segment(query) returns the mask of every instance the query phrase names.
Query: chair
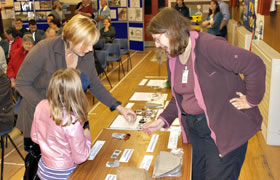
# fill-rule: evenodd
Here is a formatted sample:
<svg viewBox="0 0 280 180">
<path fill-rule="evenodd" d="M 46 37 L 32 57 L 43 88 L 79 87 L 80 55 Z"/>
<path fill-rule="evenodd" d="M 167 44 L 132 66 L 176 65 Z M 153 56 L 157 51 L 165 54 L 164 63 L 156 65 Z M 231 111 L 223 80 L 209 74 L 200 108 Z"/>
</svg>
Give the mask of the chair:
<svg viewBox="0 0 280 180">
<path fill-rule="evenodd" d="M 120 48 L 118 44 L 111 44 L 107 43 L 104 48 L 106 51 L 107 56 L 106 57 L 106 61 L 109 62 L 119 62 L 119 68 L 118 79 L 120 82 L 120 69 L 122 66 L 122 70 L 125 77 L 125 72 L 123 66 L 120 53 Z"/>
<path fill-rule="evenodd" d="M 1 180 L 3 180 L 3 176 L 4 162 L 4 148 L 5 150 L 4 143 L 4 138 L 7 137 L 10 141 L 18 153 L 24 162 L 24 158 L 23 155 L 22 155 L 17 147 L 13 141 L 9 134 L 12 130 L 13 129 L 11 129 L 6 131 L 0 132 L 1 140 L 1 147 L 2 151 L 1 160 Z"/>
<path fill-rule="evenodd" d="M 105 69 L 107 65 L 106 56 L 106 54 L 107 56 L 106 51 L 102 50 L 95 50 L 94 53 L 96 59 L 99 63 L 96 63 L 96 66 L 98 66 L 98 64 L 101 66 L 97 69 L 102 69 L 100 70 L 99 70 L 98 74 L 104 73 L 108 82 L 109 82 L 111 89 L 112 87 L 111 83 L 110 81 L 105 70 Z"/>
<path fill-rule="evenodd" d="M 103 50 L 105 45 L 105 43 L 104 39 L 99 39 L 98 42 L 92 47 L 96 50 Z"/>
<path fill-rule="evenodd" d="M 114 39 L 113 43 L 116 44 L 118 44 L 120 47 L 120 54 L 122 55 L 126 55 L 128 56 L 127 67 L 127 71 L 129 71 L 129 65 L 132 70 L 132 63 L 131 59 L 130 54 L 128 43 L 128 40 L 126 39 Z"/>
</svg>

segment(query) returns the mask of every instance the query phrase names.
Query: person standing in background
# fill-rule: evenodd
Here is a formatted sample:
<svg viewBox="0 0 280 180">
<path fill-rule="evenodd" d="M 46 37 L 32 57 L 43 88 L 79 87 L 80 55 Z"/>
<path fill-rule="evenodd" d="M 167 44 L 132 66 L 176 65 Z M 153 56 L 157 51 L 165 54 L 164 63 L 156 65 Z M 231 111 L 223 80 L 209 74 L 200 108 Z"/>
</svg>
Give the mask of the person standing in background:
<svg viewBox="0 0 280 180">
<path fill-rule="evenodd" d="M 97 23 L 97 27 L 100 31 L 104 26 L 103 22 L 104 18 L 109 18 L 110 20 L 110 9 L 107 5 L 107 1 L 106 0 L 102 0 L 100 1 L 101 7 L 98 11 L 97 14 L 98 12 L 96 19 Z"/>
<path fill-rule="evenodd" d="M 176 2 L 175 9 L 180 12 L 183 16 L 189 18 L 187 19 L 192 19 L 189 12 L 189 8 L 185 5 L 183 0 L 176 0 Z"/>
<path fill-rule="evenodd" d="M 219 5 L 220 10 L 223 16 L 223 21 L 221 23 L 220 28 L 219 28 L 221 32 L 221 36 L 224 37 L 226 37 L 227 33 L 227 24 L 230 18 L 229 8 L 228 4 L 227 4 L 221 0 L 217 0 Z"/>
<path fill-rule="evenodd" d="M 74 13 L 77 14 L 79 14 L 92 18 L 93 10 L 93 8 L 91 4 L 90 5 L 90 0 L 82 0 L 82 2 L 79 6 L 75 11 Z"/>
<path fill-rule="evenodd" d="M 220 12 L 219 6 L 217 1 L 215 0 L 211 0 L 210 5 L 208 16 L 207 16 L 206 20 L 202 22 L 202 26 L 208 28 L 208 33 L 218 36 L 221 36 L 220 25 L 223 19 L 222 14 Z"/>
<path fill-rule="evenodd" d="M 62 20 L 65 19 L 65 16 L 62 10 L 62 3 L 59 1 L 55 1 L 53 7 L 53 11 L 52 9 L 51 14 L 56 18 L 54 19 L 58 19 L 60 22 L 61 24 L 62 22 Z"/>
</svg>

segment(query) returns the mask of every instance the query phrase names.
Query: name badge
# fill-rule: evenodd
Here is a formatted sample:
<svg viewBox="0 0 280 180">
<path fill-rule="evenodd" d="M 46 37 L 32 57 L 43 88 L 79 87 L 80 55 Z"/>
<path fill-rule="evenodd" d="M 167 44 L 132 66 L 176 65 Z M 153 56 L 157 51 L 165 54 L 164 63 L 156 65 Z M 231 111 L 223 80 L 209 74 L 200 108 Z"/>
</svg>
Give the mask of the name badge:
<svg viewBox="0 0 280 180">
<path fill-rule="evenodd" d="M 186 65 L 182 75 L 182 85 L 185 86 L 186 86 L 188 79 L 188 70 Z"/>
</svg>

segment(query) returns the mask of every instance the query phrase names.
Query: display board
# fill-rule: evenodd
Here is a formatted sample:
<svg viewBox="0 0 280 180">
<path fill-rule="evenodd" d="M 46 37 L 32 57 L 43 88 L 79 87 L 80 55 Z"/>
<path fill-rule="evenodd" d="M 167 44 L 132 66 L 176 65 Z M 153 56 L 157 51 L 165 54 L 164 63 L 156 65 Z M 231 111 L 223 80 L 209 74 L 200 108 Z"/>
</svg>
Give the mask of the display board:
<svg viewBox="0 0 280 180">
<path fill-rule="evenodd" d="M 129 40 L 129 48 L 132 50 L 144 51 L 144 17 L 143 0 L 112 0 L 108 2 L 108 6 L 110 9 L 110 16 L 112 23 L 112 24 L 115 28 L 116 32 L 116 38 L 127 39 Z M 100 8 L 100 4 L 98 4 L 98 9 Z"/>
<path fill-rule="evenodd" d="M 14 6 L 15 16 L 16 20 L 18 18 L 22 19 L 23 23 L 25 27 L 29 25 L 28 24 L 29 20 L 33 19 L 37 21 L 37 25 L 38 29 L 45 29 L 43 28 L 47 27 L 47 16 L 51 13 L 52 9 L 52 0 L 34 0 L 30 1 L 22 0 L 14 0 Z"/>
</svg>

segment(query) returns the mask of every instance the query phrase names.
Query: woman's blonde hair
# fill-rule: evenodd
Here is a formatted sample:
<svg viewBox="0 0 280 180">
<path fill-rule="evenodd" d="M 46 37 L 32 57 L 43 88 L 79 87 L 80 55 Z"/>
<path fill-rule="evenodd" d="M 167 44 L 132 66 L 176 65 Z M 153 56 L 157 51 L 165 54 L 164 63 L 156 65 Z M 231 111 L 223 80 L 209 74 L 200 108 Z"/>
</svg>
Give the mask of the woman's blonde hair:
<svg viewBox="0 0 280 180">
<path fill-rule="evenodd" d="M 76 70 L 72 68 L 68 68 L 66 69 L 61 69 L 57 71 L 53 74 L 48 87 L 47 96 L 50 106 L 50 113 L 51 117 L 57 125 L 65 126 L 76 123 L 78 120 L 82 124 L 87 121 L 88 110 L 89 106 L 87 98 L 83 90 L 80 77 L 80 73 Z M 73 115 L 77 118 L 73 123 L 72 115 Z M 65 122 L 65 118 L 69 119 Z"/>
<path fill-rule="evenodd" d="M 71 19 L 63 28 L 62 37 L 66 44 L 69 49 L 70 45 L 70 41 L 74 47 L 76 45 L 81 42 L 83 42 L 84 43 L 82 47 L 82 48 L 86 48 L 88 45 L 92 43 L 93 45 L 99 40 L 100 34 L 99 30 L 96 27 L 96 25 L 94 21 L 88 17 L 78 14 L 71 18 Z"/>
<path fill-rule="evenodd" d="M 190 24 L 189 20 L 180 14 L 176 9 L 172 8 L 165 8 L 160 10 L 160 11 L 157 15 L 152 18 L 147 28 L 147 32 L 151 34 L 161 34 L 165 33 L 169 40 L 170 50 L 170 55 L 173 56 L 177 56 L 183 53 L 188 44 L 189 35 L 189 31 L 192 30 Z"/>
</svg>

